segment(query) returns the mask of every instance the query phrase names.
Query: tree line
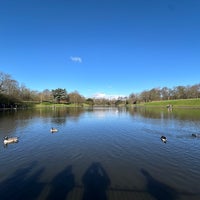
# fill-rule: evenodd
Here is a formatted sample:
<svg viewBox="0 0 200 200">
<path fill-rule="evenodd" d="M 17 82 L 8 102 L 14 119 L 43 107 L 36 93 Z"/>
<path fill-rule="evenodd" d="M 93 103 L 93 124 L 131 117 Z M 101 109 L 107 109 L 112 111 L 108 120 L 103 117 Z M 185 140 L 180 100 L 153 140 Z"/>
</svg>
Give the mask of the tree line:
<svg viewBox="0 0 200 200">
<path fill-rule="evenodd" d="M 145 90 L 140 93 L 132 93 L 127 97 L 118 97 L 117 99 L 95 98 L 86 98 L 77 91 L 75 91 L 68 93 L 65 88 L 59 88 L 50 90 L 46 89 L 41 92 L 27 88 L 24 84 L 20 85 L 18 81 L 14 80 L 11 75 L 1 72 L 0 73 L 0 107 L 9 107 L 24 106 L 28 102 L 41 102 L 60 103 L 80 105 L 84 103 L 91 105 L 108 105 L 131 104 L 135 104 L 143 102 L 166 100 L 180 99 L 199 98 L 200 96 L 200 84 L 196 84 L 191 86 L 176 86 L 172 88 L 165 87 L 161 88 L 153 88 L 149 90 Z"/>
</svg>

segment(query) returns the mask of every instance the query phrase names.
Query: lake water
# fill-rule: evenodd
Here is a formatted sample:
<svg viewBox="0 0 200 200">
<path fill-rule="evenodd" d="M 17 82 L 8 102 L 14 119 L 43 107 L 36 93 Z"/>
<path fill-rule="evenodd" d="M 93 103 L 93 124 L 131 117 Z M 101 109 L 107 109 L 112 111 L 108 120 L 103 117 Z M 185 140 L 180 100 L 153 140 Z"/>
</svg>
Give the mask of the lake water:
<svg viewBox="0 0 200 200">
<path fill-rule="evenodd" d="M 121 108 L 63 109 L 52 109 L 8 111 L 0 113 L 0 134 L 2 141 L 0 148 L 0 200 L 52 199 L 59 200 L 127 200 L 142 199 L 163 200 L 184 199 L 200 200 L 200 138 L 193 138 L 192 134 L 200 134 L 200 109 L 175 109 L 171 112 L 164 109 L 157 109 L 133 108 L 129 109 Z M 3 146 L 3 136 L 18 136 L 20 142 Z M 167 137 L 167 143 L 163 143 L 159 138 L 163 135 Z M 53 133 L 49 132 L 51 127 L 57 128 L 59 132 Z"/>
</svg>

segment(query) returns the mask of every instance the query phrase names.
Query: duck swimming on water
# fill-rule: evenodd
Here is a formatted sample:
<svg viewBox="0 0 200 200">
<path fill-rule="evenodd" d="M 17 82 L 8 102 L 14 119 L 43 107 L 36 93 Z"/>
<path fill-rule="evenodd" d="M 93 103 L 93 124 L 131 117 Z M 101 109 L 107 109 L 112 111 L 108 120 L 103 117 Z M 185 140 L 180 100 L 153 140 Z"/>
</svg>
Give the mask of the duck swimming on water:
<svg viewBox="0 0 200 200">
<path fill-rule="evenodd" d="M 200 134 L 194 133 L 193 132 L 192 137 L 196 137 L 200 138 Z"/>
<path fill-rule="evenodd" d="M 4 142 L 5 146 L 7 144 L 13 143 L 17 143 L 18 141 L 18 137 L 10 137 L 10 138 L 7 136 L 5 136 L 4 138 Z"/>
<path fill-rule="evenodd" d="M 52 127 L 50 130 L 51 133 L 58 132 L 58 129 Z"/>
<path fill-rule="evenodd" d="M 162 142 L 166 143 L 167 142 L 167 138 L 165 136 L 161 136 L 161 138 L 160 138 Z"/>
</svg>

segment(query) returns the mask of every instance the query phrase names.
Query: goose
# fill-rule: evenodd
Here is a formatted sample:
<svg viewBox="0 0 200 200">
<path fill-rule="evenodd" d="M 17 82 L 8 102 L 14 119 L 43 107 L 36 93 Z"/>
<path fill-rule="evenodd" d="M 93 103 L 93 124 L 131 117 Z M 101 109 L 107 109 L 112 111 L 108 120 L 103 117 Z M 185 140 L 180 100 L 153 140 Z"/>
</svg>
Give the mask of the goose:
<svg viewBox="0 0 200 200">
<path fill-rule="evenodd" d="M 5 136 L 4 139 L 4 144 L 17 143 L 18 141 L 18 137 L 12 137 L 8 138 L 8 136 Z"/>
<path fill-rule="evenodd" d="M 52 132 L 53 133 L 59 131 L 57 129 L 52 127 L 50 130 L 50 132 Z"/>
<path fill-rule="evenodd" d="M 160 138 L 162 142 L 166 143 L 167 142 L 167 138 L 165 136 L 161 136 L 161 138 Z"/>
</svg>

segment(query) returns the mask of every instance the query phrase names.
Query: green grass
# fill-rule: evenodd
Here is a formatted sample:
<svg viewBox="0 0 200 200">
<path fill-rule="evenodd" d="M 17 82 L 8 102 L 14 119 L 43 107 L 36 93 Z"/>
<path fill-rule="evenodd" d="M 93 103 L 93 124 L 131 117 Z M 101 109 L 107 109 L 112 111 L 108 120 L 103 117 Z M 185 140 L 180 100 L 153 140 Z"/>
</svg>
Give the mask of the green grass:
<svg viewBox="0 0 200 200">
<path fill-rule="evenodd" d="M 56 104 L 48 102 L 42 102 L 44 103 L 35 104 L 35 107 L 38 108 L 53 107 L 84 107 L 88 106 L 88 104 L 84 104 L 84 103 L 79 105 L 75 104 L 71 103 L 73 104 L 65 104 L 59 103 L 61 104 Z"/>
<path fill-rule="evenodd" d="M 158 106 L 165 107 L 170 104 L 174 106 L 172 107 L 200 107 L 200 99 L 182 99 L 178 100 L 171 100 L 159 101 L 155 101 L 142 104 L 140 105 L 149 106 Z"/>
<path fill-rule="evenodd" d="M 174 106 L 172 107 L 183 107 L 196 108 L 200 108 L 200 99 L 181 99 L 179 100 L 171 100 L 159 101 L 155 101 L 144 103 L 136 104 L 139 106 L 143 106 L 152 107 L 156 106 L 157 107 L 165 107 L 170 104 Z M 48 102 L 45 102 L 36 104 L 35 105 L 36 108 L 49 107 L 88 107 L 89 105 L 84 103 L 79 105 L 75 104 L 56 104 Z M 124 103 L 123 105 L 120 106 L 124 106 Z M 129 104 L 128 106 L 130 106 Z"/>
</svg>

